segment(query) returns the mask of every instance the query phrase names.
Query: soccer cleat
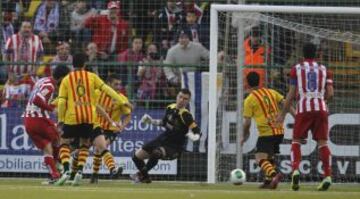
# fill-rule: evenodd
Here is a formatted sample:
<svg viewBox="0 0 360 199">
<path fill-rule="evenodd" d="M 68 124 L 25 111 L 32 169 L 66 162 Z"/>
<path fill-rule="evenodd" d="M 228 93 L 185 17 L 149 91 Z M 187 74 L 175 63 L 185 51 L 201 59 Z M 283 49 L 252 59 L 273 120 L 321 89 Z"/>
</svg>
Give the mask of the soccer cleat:
<svg viewBox="0 0 360 199">
<path fill-rule="evenodd" d="M 271 182 L 271 180 L 267 179 L 265 179 L 262 184 L 257 188 L 262 189 L 270 189 L 270 186 L 269 186 Z"/>
<path fill-rule="evenodd" d="M 60 178 L 54 183 L 54 185 L 59 186 L 65 185 L 64 184 L 70 177 L 70 171 L 65 171 L 67 172 L 64 172 Z"/>
<path fill-rule="evenodd" d="M 139 171 L 138 173 L 132 174 L 129 175 L 134 184 L 137 184 L 141 182 L 139 175 Z"/>
<path fill-rule="evenodd" d="M 82 178 L 82 172 L 80 172 L 78 171 L 75 176 L 73 181 L 71 185 L 74 186 L 79 186 L 80 184 L 80 182 Z"/>
<path fill-rule="evenodd" d="M 98 180 L 99 178 L 97 173 L 93 173 L 90 179 L 90 184 L 98 184 Z"/>
<path fill-rule="evenodd" d="M 118 167 L 110 171 L 110 178 L 113 179 L 118 179 L 122 173 L 123 172 L 123 168 L 122 167 Z"/>
<path fill-rule="evenodd" d="M 324 178 L 317 188 L 318 191 L 324 191 L 328 190 L 332 183 L 331 177 L 329 176 L 328 176 Z"/>
<path fill-rule="evenodd" d="M 41 185 L 53 185 L 57 180 L 58 179 L 54 179 L 50 178 L 50 179 L 45 180 L 47 181 L 43 181 L 42 180 Z"/>
<path fill-rule="evenodd" d="M 291 186 L 292 190 L 297 191 L 298 191 L 300 187 L 299 188 L 300 176 L 300 172 L 298 170 L 294 170 L 292 174 L 292 179 Z"/>
<path fill-rule="evenodd" d="M 271 190 L 272 189 L 276 189 L 281 180 L 282 180 L 283 176 L 281 173 L 278 173 L 278 174 L 274 176 L 269 186 Z"/>
</svg>

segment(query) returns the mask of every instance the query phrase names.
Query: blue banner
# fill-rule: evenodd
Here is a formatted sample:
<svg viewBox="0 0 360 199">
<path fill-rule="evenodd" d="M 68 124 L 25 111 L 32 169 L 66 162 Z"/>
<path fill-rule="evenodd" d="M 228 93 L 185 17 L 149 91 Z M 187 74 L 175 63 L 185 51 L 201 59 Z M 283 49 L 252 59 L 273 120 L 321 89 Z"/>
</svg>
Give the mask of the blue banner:
<svg viewBox="0 0 360 199">
<path fill-rule="evenodd" d="M 41 155 L 41 153 L 32 143 L 25 131 L 25 128 L 23 124 L 23 118 L 21 117 L 23 110 L 18 108 L 0 109 L 0 154 L 5 155 Z M 161 119 L 165 111 L 161 109 L 143 110 L 145 109 L 136 109 L 132 115 L 132 121 L 118 137 L 118 140 L 114 141 L 110 149 L 114 156 L 132 156 L 136 149 L 140 148 L 145 143 L 159 135 L 163 130 L 161 127 L 145 124 L 139 122 L 143 115 L 146 113 L 150 115 L 154 118 Z"/>
</svg>

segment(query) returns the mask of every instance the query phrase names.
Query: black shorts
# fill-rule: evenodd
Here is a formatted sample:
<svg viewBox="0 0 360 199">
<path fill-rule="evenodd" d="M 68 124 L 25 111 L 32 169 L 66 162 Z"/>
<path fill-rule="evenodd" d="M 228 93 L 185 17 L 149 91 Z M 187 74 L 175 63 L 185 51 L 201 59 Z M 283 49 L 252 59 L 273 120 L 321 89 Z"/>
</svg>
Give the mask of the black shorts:
<svg viewBox="0 0 360 199">
<path fill-rule="evenodd" d="M 84 124 L 70 125 L 64 124 L 62 138 L 67 138 L 65 139 L 74 138 L 83 138 L 85 139 L 90 138 L 93 132 L 93 124 Z"/>
<path fill-rule="evenodd" d="M 274 136 L 269 136 L 259 137 L 256 144 L 256 152 L 259 153 L 266 153 L 270 156 L 272 156 L 275 154 L 281 153 L 280 152 L 280 144 L 282 143 L 283 139 L 283 135 L 278 135 Z"/>
<path fill-rule="evenodd" d="M 91 142 L 93 142 L 98 136 L 103 135 L 103 132 L 101 128 L 100 127 L 96 127 L 95 130 L 94 128 L 90 138 Z"/>
<path fill-rule="evenodd" d="M 110 144 L 118 139 L 118 134 L 116 132 L 108 130 L 104 130 L 104 133 L 105 139 L 110 141 Z"/>
<path fill-rule="evenodd" d="M 155 139 L 143 145 L 142 148 L 144 150 L 148 153 L 151 154 L 153 150 L 159 148 L 165 152 L 165 156 L 164 156 L 160 159 L 165 160 L 173 160 L 178 158 L 179 157 L 180 157 L 182 151 L 182 147 L 180 147 L 165 140 L 160 136 Z"/>
</svg>

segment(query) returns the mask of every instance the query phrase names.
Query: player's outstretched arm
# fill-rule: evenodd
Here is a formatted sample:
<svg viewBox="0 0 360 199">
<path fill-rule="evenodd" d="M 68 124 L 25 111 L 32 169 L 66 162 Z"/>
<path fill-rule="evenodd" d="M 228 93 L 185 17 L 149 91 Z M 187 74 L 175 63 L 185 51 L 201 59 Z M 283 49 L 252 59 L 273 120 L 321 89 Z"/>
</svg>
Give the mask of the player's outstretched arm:
<svg viewBox="0 0 360 199">
<path fill-rule="evenodd" d="M 158 126 L 162 126 L 163 124 L 162 120 L 158 119 L 153 119 L 150 115 L 146 114 L 144 114 L 140 121 L 141 123 L 145 123 L 152 124 Z"/>
</svg>

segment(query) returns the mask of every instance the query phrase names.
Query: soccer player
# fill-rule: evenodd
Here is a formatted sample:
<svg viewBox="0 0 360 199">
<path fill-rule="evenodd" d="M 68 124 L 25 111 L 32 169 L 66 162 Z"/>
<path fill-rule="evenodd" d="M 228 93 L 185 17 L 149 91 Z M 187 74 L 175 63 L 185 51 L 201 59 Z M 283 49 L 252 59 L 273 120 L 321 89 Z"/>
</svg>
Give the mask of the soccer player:
<svg viewBox="0 0 360 199">
<path fill-rule="evenodd" d="M 88 57 L 84 54 L 78 54 L 74 56 L 73 63 L 74 71 L 70 72 L 62 81 L 60 87 L 58 105 L 58 114 L 59 126 L 61 126 L 63 131 L 61 138 L 61 144 L 59 152 L 60 159 L 64 169 L 61 178 L 54 185 L 63 185 L 70 177 L 70 167 L 69 163 L 71 150 L 69 145 L 72 140 L 78 138 L 80 139 L 80 143 L 78 161 L 78 170 L 73 181 L 72 185 L 79 185 L 79 183 L 82 178 L 82 171 L 89 153 L 88 149 L 90 145 L 90 138 L 102 133 L 94 129 L 94 124 L 96 121 L 96 105 L 95 90 L 98 89 L 103 91 L 117 101 L 122 102 L 123 98 L 107 85 L 95 74 L 85 70 L 85 63 Z M 103 157 L 108 156 L 108 157 L 112 156 L 106 148 L 102 153 Z"/>
<path fill-rule="evenodd" d="M 149 115 L 145 114 L 141 120 L 141 122 L 150 123 L 154 125 L 165 127 L 165 131 L 153 140 L 147 143 L 140 149 L 136 151 L 132 159 L 139 171 L 137 173 L 129 176 L 134 180 L 135 183 L 152 183 L 148 173 L 158 162 L 159 159 L 164 160 L 172 160 L 178 158 L 183 150 L 184 145 L 187 137 L 194 141 L 200 140 L 200 129 L 195 122 L 190 112 L 185 108 L 188 104 L 192 93 L 187 89 L 181 89 L 176 98 L 176 103 L 170 104 L 166 109 L 165 115 L 162 120 L 158 119 L 152 119 Z M 147 163 L 144 162 L 145 159 L 148 159 Z M 188 133 L 189 129 L 193 131 Z"/>
<path fill-rule="evenodd" d="M 299 189 L 300 174 L 299 170 L 299 166 L 301 159 L 301 140 L 307 138 L 308 131 L 311 130 L 314 139 L 317 143 L 319 152 L 320 159 L 323 164 L 324 178 L 318 187 L 318 191 L 325 191 L 330 187 L 332 182 L 331 177 L 331 154 L 327 142 L 329 137 L 328 126 L 328 109 L 325 102 L 329 100 L 334 96 L 332 74 L 325 66 L 320 64 L 315 61 L 317 48 L 314 44 L 306 43 L 303 48 L 304 61 L 301 62 L 292 67 L 290 74 L 290 84 L 288 93 L 286 97 L 284 108 L 281 114 L 278 116 L 277 121 L 280 122 L 284 121 L 285 113 L 289 108 L 295 97 L 296 93 L 298 93 L 295 120 L 291 150 L 292 172 L 292 181 L 291 188 L 295 191 Z"/>
<path fill-rule="evenodd" d="M 114 141 L 116 140 L 119 133 L 121 133 L 131 120 L 132 105 L 129 103 L 127 98 L 121 94 L 120 95 L 125 99 L 123 99 L 126 103 L 120 101 L 112 100 L 112 98 L 103 91 L 99 93 L 98 106 L 98 112 L 100 112 L 99 116 L 99 120 L 100 126 L 104 133 L 104 139 L 106 148 Z M 91 178 L 90 183 L 98 183 L 98 173 L 101 165 L 102 159 L 101 153 L 101 148 L 95 146 L 95 154 L 93 160 L 93 173 Z M 115 75 L 110 75 L 107 79 L 107 84 L 115 90 L 119 91 L 121 84 L 121 80 Z M 110 160 L 104 158 L 104 162 L 106 163 Z M 109 166 L 115 167 L 114 164 Z M 111 173 L 112 170 L 108 167 Z"/>
<path fill-rule="evenodd" d="M 56 168 L 54 157 L 54 152 L 53 145 L 57 145 L 59 141 L 59 133 L 54 123 L 50 118 L 49 113 L 54 110 L 54 106 L 48 103 L 51 101 L 56 88 L 63 78 L 65 76 L 70 72 L 67 67 L 57 66 L 53 72 L 52 77 L 45 77 L 38 80 L 34 86 L 27 104 L 24 115 L 24 123 L 26 131 L 36 147 L 43 151 L 44 155 L 44 162 L 49 170 L 50 176 L 50 182 L 53 182 L 58 179 L 60 175 Z"/>
<path fill-rule="evenodd" d="M 258 164 L 265 175 L 265 179 L 263 184 L 258 188 L 266 188 L 275 189 L 282 178 L 282 174 L 277 172 L 275 166 L 274 155 L 279 153 L 279 145 L 282 143 L 284 134 L 283 124 L 276 123 L 276 118 L 280 111 L 279 104 L 284 103 L 284 97 L 275 90 L 266 88 L 259 88 L 259 82 L 260 78 L 258 73 L 254 72 L 250 72 L 247 76 L 247 81 L 251 91 L 244 102 L 244 110 L 243 114 L 244 120 L 243 129 L 244 137 L 241 143 L 242 143 L 249 137 L 251 122 L 251 118 L 254 118 L 256 122 L 259 135 L 256 146 L 256 150 L 255 157 Z"/>
</svg>

